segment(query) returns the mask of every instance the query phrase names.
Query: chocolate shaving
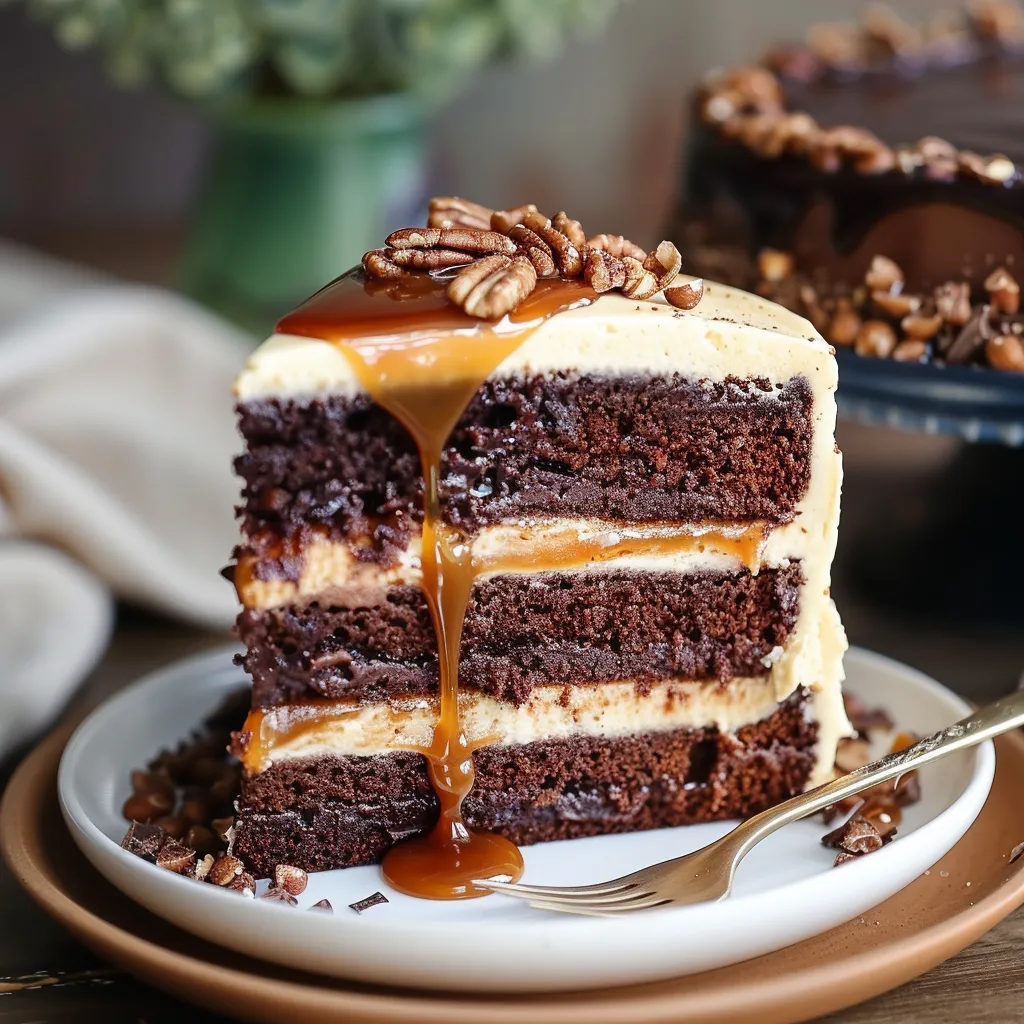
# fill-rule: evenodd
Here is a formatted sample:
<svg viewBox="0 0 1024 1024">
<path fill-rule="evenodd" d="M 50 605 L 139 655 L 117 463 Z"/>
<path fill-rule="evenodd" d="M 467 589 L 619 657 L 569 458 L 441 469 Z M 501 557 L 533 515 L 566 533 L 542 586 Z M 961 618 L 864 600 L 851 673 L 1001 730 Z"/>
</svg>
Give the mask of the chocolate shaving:
<svg viewBox="0 0 1024 1024">
<path fill-rule="evenodd" d="M 381 892 L 376 892 L 371 895 L 363 899 L 349 905 L 350 908 L 360 914 L 369 909 L 390 902 Z"/>
<path fill-rule="evenodd" d="M 948 362 L 955 365 L 968 363 L 984 345 L 984 343 L 997 335 L 991 321 L 991 306 L 983 305 L 972 314 L 970 318 L 943 353 Z"/>
<path fill-rule="evenodd" d="M 1010 854 L 1008 863 L 1012 864 L 1024 854 L 1024 841 L 1013 848 Z"/>
<path fill-rule="evenodd" d="M 333 907 L 328 899 L 322 899 L 308 908 L 309 910 L 322 911 L 330 913 L 333 913 Z"/>
<path fill-rule="evenodd" d="M 874 824 L 859 813 L 855 813 L 846 823 L 822 837 L 822 844 L 840 851 L 835 860 L 834 866 L 878 850 L 892 841 L 896 834 L 895 828 L 884 834 L 880 832 Z"/>
<path fill-rule="evenodd" d="M 165 830 L 157 825 L 138 822 L 133 822 L 121 843 L 121 847 L 128 852 L 154 863 L 157 855 L 167 838 Z"/>
<path fill-rule="evenodd" d="M 186 846 L 172 838 L 168 838 L 156 856 L 156 866 L 183 875 L 190 875 L 194 872 L 196 861 L 196 851 Z"/>
</svg>

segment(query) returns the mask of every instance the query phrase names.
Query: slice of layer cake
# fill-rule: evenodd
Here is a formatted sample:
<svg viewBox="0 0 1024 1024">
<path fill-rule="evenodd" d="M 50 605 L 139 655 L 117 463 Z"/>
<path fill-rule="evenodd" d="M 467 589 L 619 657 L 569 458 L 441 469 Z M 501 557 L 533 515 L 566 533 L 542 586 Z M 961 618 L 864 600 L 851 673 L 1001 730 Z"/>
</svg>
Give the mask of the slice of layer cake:
<svg viewBox="0 0 1024 1024">
<path fill-rule="evenodd" d="M 236 464 L 245 486 L 235 581 L 244 607 L 237 623 L 253 685 L 253 711 L 236 744 L 247 769 L 237 813 L 235 849 L 258 875 L 282 862 L 317 870 L 379 861 L 399 841 L 427 832 L 459 802 L 445 799 L 451 775 L 462 773 L 461 810 L 468 831 L 496 833 L 518 844 L 692 823 L 750 814 L 830 777 L 838 738 L 850 732 L 839 693 L 844 636 L 828 591 L 838 518 L 842 460 L 834 441 L 836 366 L 832 352 L 807 321 L 776 305 L 725 286 L 691 284 L 685 310 L 656 295 L 597 294 L 603 280 L 542 280 L 500 320 L 476 319 L 452 303 L 452 274 L 404 270 L 382 280 L 352 271 L 307 302 L 252 357 L 237 382 L 238 413 L 246 450 Z M 437 748 L 445 713 L 450 716 L 447 753 Z M 429 435 L 440 439 L 432 469 Z"/>
</svg>

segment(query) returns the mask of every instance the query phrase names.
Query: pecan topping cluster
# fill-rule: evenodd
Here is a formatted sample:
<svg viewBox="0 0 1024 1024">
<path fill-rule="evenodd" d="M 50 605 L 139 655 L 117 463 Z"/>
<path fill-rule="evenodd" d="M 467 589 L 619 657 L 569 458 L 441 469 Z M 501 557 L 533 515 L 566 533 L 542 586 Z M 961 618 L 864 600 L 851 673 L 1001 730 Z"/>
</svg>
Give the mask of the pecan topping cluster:
<svg viewBox="0 0 1024 1024">
<path fill-rule="evenodd" d="M 1024 12 L 1015 0 L 974 0 L 963 15 L 941 12 L 923 29 L 907 23 L 889 8 L 879 4 L 870 5 L 860 25 L 818 24 L 809 31 L 806 45 L 780 49 L 767 54 L 762 66 L 740 68 L 711 76 L 705 83 L 699 99 L 700 116 L 725 138 L 739 143 L 765 160 L 788 156 L 804 159 L 820 171 L 831 174 L 846 169 L 865 176 L 894 172 L 940 182 L 966 177 L 991 186 L 1011 186 L 1021 177 L 1015 162 L 1003 154 L 983 154 L 959 149 L 943 139 L 930 136 L 894 149 L 866 128 L 847 125 L 823 126 L 807 113 L 788 109 L 782 81 L 804 84 L 830 78 L 841 81 L 880 69 L 914 76 L 931 65 L 941 67 L 977 59 L 995 49 L 1020 50 L 1024 45 Z"/>
<path fill-rule="evenodd" d="M 811 282 L 795 271 L 791 256 L 775 250 L 765 250 L 759 255 L 757 292 L 805 315 L 834 346 L 852 348 L 858 355 L 907 362 L 932 362 L 956 365 L 979 364 L 1003 371 L 1024 372 L 1024 323 L 1019 282 L 1004 266 L 994 269 L 983 282 L 983 295 L 974 295 L 967 281 L 948 281 L 927 292 L 917 293 L 906 289 L 903 270 L 889 257 L 875 255 L 861 283 L 845 294 L 823 296 Z"/>
<path fill-rule="evenodd" d="M 670 288 L 681 270 L 681 257 L 674 243 L 663 241 L 650 253 L 619 235 L 599 234 L 588 237 L 581 225 L 562 210 L 549 219 L 532 204 L 497 211 L 458 197 L 439 197 L 430 201 L 428 227 L 397 230 L 386 239 L 386 247 L 365 253 L 362 263 L 367 275 L 381 279 L 398 279 L 412 272 L 427 272 L 448 280 L 448 299 L 472 317 L 495 320 L 515 310 L 532 292 L 541 278 L 583 279 L 597 293 L 618 290 L 631 299 L 645 300 L 664 290 L 668 301 L 686 310 L 696 305 L 703 293 L 703 283 L 696 279 L 679 288 Z"/>
</svg>

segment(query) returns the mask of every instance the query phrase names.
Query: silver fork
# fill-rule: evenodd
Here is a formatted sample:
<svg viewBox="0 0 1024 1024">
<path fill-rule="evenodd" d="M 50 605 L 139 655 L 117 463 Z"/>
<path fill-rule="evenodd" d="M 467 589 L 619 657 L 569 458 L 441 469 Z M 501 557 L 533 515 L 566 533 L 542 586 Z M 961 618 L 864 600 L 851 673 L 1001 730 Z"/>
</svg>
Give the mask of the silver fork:
<svg viewBox="0 0 1024 1024">
<path fill-rule="evenodd" d="M 935 761 L 955 751 L 975 745 L 1024 724 L 1024 692 L 1015 692 L 905 749 L 895 752 L 747 819 L 721 839 L 697 851 L 602 883 L 583 886 L 555 887 L 505 883 L 492 880 L 480 880 L 474 883 L 500 894 L 521 898 L 537 908 L 589 915 L 606 916 L 646 909 L 721 900 L 729 896 L 738 864 L 754 846 L 781 827 L 819 811 L 836 802 Z"/>
</svg>

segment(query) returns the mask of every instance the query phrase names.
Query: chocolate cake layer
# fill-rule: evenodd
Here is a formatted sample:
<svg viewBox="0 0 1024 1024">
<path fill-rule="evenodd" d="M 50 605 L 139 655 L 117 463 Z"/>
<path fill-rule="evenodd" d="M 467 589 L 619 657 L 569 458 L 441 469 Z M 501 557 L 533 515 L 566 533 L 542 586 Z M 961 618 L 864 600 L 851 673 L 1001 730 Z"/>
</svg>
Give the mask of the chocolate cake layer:
<svg viewBox="0 0 1024 1024">
<path fill-rule="evenodd" d="M 770 652 L 786 643 L 796 621 L 803 575 L 797 563 L 783 568 L 725 574 L 619 570 L 493 575 L 475 583 L 463 627 L 459 685 L 520 705 L 535 687 L 553 682 L 576 684 L 628 679 L 643 683 L 665 678 L 699 679 L 767 676 Z M 240 660 L 254 681 L 253 706 L 267 706 L 312 696 L 378 701 L 390 697 L 437 692 L 438 676 L 436 640 L 425 598 L 419 587 L 392 587 L 382 605 L 354 608 L 312 604 L 241 612 L 237 631 L 249 650 Z"/>
<path fill-rule="evenodd" d="M 614 739 L 585 736 L 479 749 L 474 755 L 477 781 L 463 808 L 466 822 L 473 828 L 497 831 L 519 844 L 670 826 L 750 815 L 802 790 L 813 767 L 817 725 L 806 716 L 807 691 L 798 691 L 766 718 L 729 736 L 707 729 L 659 732 Z M 366 757 L 327 756 L 282 762 L 243 782 L 236 827 L 235 851 L 258 875 L 272 873 L 274 864 L 283 862 L 318 870 L 376 862 L 399 839 L 427 830 L 437 818 L 437 804 L 422 755 L 397 752 Z"/>
<path fill-rule="evenodd" d="M 678 377 L 609 377 L 556 375 L 485 382 L 464 413 L 443 454 L 441 490 L 446 520 L 467 530 L 524 517 L 575 517 L 631 521 L 789 521 L 810 480 L 809 450 L 812 428 L 810 385 L 802 376 L 774 386 L 766 380 L 691 381 Z M 422 475 L 413 442 L 398 422 L 367 398 L 330 395 L 305 401 L 275 398 L 253 400 L 239 405 L 239 422 L 249 450 L 235 462 L 244 482 L 243 527 L 258 555 L 271 556 L 271 546 L 311 525 L 328 527 L 332 536 L 349 540 L 365 558 L 388 563 L 405 547 L 422 514 Z"/>
</svg>

